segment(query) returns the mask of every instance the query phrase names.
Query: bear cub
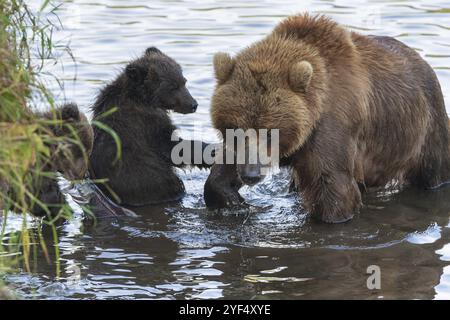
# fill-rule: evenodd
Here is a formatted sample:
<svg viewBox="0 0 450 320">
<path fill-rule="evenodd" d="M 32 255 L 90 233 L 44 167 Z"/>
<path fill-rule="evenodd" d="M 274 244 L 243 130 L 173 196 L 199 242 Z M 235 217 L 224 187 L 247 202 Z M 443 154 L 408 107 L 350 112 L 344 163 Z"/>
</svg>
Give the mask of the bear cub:
<svg viewBox="0 0 450 320">
<path fill-rule="evenodd" d="M 89 155 L 92 149 L 93 141 L 93 130 L 86 117 L 78 108 L 76 104 L 68 103 L 45 112 L 40 112 L 33 115 L 38 121 L 44 120 L 43 130 L 42 134 L 48 135 L 54 138 L 62 138 L 56 143 L 48 143 L 50 157 L 38 168 L 41 170 L 32 170 L 29 173 L 32 177 L 31 193 L 41 202 L 47 206 L 45 208 L 30 198 L 26 199 L 30 211 L 33 215 L 41 217 L 46 216 L 55 217 L 58 213 L 64 201 L 64 197 L 59 188 L 56 178 L 49 175 L 47 173 L 59 172 L 67 179 L 72 181 L 83 179 L 88 169 L 88 163 Z M 0 194 L 5 195 L 11 198 L 12 202 L 16 201 L 17 197 L 9 186 L 7 181 L 0 179 Z M 22 208 L 10 208 L 19 212 Z M 4 200 L 0 199 L 0 210 L 3 206 L 2 201 Z M 37 172 L 43 172 L 47 174 L 40 174 Z"/>
<path fill-rule="evenodd" d="M 175 164 L 171 160 L 172 148 L 181 141 L 172 141 L 172 133 L 177 129 L 168 114 L 169 109 L 184 114 L 195 112 L 198 105 L 185 86 L 186 82 L 179 64 L 155 47 L 149 47 L 143 56 L 129 63 L 116 79 L 102 89 L 93 106 L 93 121 L 99 121 L 115 131 L 121 142 L 120 151 L 113 138 L 108 132 L 94 126 L 94 146 L 90 161 L 90 173 L 92 178 L 104 180 L 97 186 L 104 192 L 120 204 L 132 206 L 140 206 L 179 200 L 185 193 L 184 184 L 174 171 Z M 207 145 L 198 141 L 191 141 L 191 145 L 200 144 L 202 151 Z M 117 108 L 115 112 L 102 116 L 113 108 Z"/>
</svg>

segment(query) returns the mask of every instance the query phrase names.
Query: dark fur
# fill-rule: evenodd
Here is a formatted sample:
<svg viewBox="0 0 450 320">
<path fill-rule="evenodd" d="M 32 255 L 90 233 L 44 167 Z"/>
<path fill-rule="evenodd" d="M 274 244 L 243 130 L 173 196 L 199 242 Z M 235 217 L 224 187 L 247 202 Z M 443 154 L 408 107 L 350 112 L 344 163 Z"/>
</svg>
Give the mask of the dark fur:
<svg viewBox="0 0 450 320">
<path fill-rule="evenodd" d="M 94 119 L 100 121 L 114 130 L 121 139 L 122 149 L 122 156 L 120 160 L 115 162 L 117 147 L 110 134 L 98 128 L 94 128 L 94 146 L 90 161 L 91 165 L 90 172 L 92 177 L 96 179 L 107 179 L 107 185 L 97 184 L 103 191 L 123 204 L 134 206 L 139 206 L 177 200 L 185 194 L 184 184 L 174 172 L 174 166 L 171 160 L 171 151 L 176 142 L 171 141 L 171 135 L 176 128 L 168 114 L 168 110 L 184 113 L 194 112 L 198 103 L 193 99 L 185 86 L 186 80 L 183 76 L 181 68 L 175 61 L 157 49 L 152 47 L 146 50 L 143 56 L 129 63 L 121 74 L 101 91 L 93 107 Z M 102 119 L 101 114 L 117 106 L 117 111 Z"/>
<path fill-rule="evenodd" d="M 45 133 L 54 137 L 63 137 L 75 140 L 80 142 L 82 147 L 66 139 L 61 140 L 61 142 L 56 144 L 49 144 L 50 153 L 50 157 L 46 163 L 40 164 L 39 169 L 47 174 L 62 173 L 68 180 L 78 180 L 83 179 L 87 171 L 89 154 L 92 149 L 93 137 L 92 129 L 87 119 L 84 114 L 80 112 L 76 104 L 69 103 L 50 111 L 36 114 L 37 118 L 47 120 L 52 123 L 45 124 Z M 64 202 L 64 198 L 60 191 L 56 178 L 30 172 L 32 183 L 30 191 L 35 197 L 48 206 L 51 216 L 55 216 Z M 30 208 L 30 212 L 36 216 L 46 216 L 47 212 L 30 198 L 26 199 Z M 13 200 L 17 197 L 9 190 L 9 195 Z M 5 181 L 2 188 L 6 191 L 9 189 Z"/>
</svg>

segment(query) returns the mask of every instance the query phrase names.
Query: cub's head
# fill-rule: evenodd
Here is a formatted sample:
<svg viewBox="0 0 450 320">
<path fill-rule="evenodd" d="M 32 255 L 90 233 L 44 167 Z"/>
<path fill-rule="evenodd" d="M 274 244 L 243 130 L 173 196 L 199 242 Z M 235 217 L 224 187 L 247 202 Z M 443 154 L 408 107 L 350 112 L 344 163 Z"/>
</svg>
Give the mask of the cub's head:
<svg viewBox="0 0 450 320">
<path fill-rule="evenodd" d="M 76 104 L 68 103 L 43 114 L 43 118 L 51 121 L 48 128 L 56 138 L 62 138 L 59 143 L 50 145 L 52 170 L 59 171 L 69 180 L 79 180 L 84 178 L 88 168 L 88 159 L 93 147 L 93 130 L 86 117 L 78 108 Z"/>
<path fill-rule="evenodd" d="M 186 80 L 183 75 L 181 67 L 174 60 L 163 53 L 158 49 L 154 47 L 150 47 L 145 51 L 144 55 L 128 64 L 125 70 L 125 74 L 129 93 L 135 99 L 141 99 L 146 104 L 153 107 L 162 108 L 166 110 L 173 110 L 176 112 L 185 114 L 195 112 L 198 105 L 197 101 L 192 97 L 186 86 Z"/>
<path fill-rule="evenodd" d="M 234 58 L 225 53 L 216 53 L 213 61 L 217 83 L 212 100 L 211 115 L 214 127 L 220 130 L 226 140 L 225 129 L 240 129 L 244 130 L 253 129 L 278 129 L 279 135 L 279 157 L 287 157 L 291 155 L 303 145 L 311 133 L 318 118 L 319 106 L 316 98 L 315 77 L 315 72 L 312 61 L 308 59 L 310 53 L 305 50 L 299 50 L 298 45 L 293 41 L 270 38 L 258 43 L 241 52 Z M 238 169 L 242 179 L 246 182 L 257 182 L 261 176 L 259 166 L 239 165 Z M 258 136 L 257 143 L 261 141 Z M 270 136 L 268 143 L 270 147 Z"/>
</svg>

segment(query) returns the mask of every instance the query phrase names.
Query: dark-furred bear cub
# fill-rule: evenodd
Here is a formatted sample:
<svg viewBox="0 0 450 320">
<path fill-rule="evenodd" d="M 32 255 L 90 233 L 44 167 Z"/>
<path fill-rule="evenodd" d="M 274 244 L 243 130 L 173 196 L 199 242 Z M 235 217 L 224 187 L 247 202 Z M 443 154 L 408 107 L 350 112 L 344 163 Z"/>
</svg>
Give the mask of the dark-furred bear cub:
<svg viewBox="0 0 450 320">
<path fill-rule="evenodd" d="M 172 135 L 176 127 L 172 122 L 168 114 L 169 110 L 185 114 L 195 112 L 198 105 L 185 86 L 186 82 L 179 64 L 155 47 L 149 47 L 143 56 L 129 63 L 114 81 L 104 87 L 93 106 L 93 121 L 99 120 L 116 132 L 121 142 L 121 157 L 116 162 L 117 146 L 112 136 L 106 131 L 94 127 L 94 145 L 90 160 L 90 174 L 93 179 L 106 179 L 105 183 L 98 184 L 101 190 L 121 204 L 132 206 L 140 206 L 179 200 L 185 193 L 184 184 L 175 173 L 171 155 L 172 148 L 180 141 L 172 141 Z M 116 111 L 104 117 L 101 115 L 116 107 Z M 207 146 L 203 143 L 192 141 L 191 147 L 196 143 L 201 144 L 201 151 Z"/>
<path fill-rule="evenodd" d="M 60 211 L 61 207 L 65 202 L 64 197 L 59 188 L 56 176 L 51 175 L 56 172 L 60 172 L 67 180 L 74 181 L 83 179 L 88 169 L 88 159 L 92 148 L 93 138 L 93 131 L 86 117 L 78 108 L 76 104 L 72 103 L 68 103 L 61 106 L 56 107 L 49 111 L 36 113 L 32 117 L 37 121 L 42 121 L 43 125 L 39 132 L 44 137 L 48 136 L 54 139 L 62 138 L 56 143 L 54 142 L 47 145 L 49 149 L 49 158 L 43 163 L 32 168 L 28 173 L 32 182 L 30 186 L 30 192 L 33 197 L 27 194 L 25 198 L 28 208 L 33 215 L 38 216 L 54 218 Z M 18 205 L 22 206 L 22 203 L 18 203 L 18 197 L 15 193 L 15 188 L 10 188 L 10 181 L 0 179 L 0 211 L 4 205 L 2 197 L 7 195 L 11 201 L 11 209 L 20 212 L 24 209 L 21 207 L 14 207 Z M 39 200 L 39 202 L 34 199 L 34 197 Z"/>
</svg>

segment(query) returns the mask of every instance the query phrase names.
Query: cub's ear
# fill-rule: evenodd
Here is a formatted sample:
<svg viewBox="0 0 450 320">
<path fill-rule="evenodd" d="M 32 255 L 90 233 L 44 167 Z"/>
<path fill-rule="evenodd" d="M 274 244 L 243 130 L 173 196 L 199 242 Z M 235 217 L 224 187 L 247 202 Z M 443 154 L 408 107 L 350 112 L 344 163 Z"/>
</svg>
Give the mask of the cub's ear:
<svg viewBox="0 0 450 320">
<path fill-rule="evenodd" d="M 75 103 L 66 103 L 59 108 L 61 121 L 62 120 L 67 121 L 76 121 L 76 122 L 80 121 L 80 113 L 78 107 Z"/>
<path fill-rule="evenodd" d="M 158 54 L 162 54 L 162 53 L 158 48 L 154 47 L 150 47 L 146 49 L 145 54 L 147 55 Z"/>
<path fill-rule="evenodd" d="M 81 117 L 82 113 L 79 111 L 78 106 L 74 103 L 66 103 L 60 106 L 57 106 L 48 111 L 41 113 L 36 113 L 37 117 L 47 120 L 54 120 L 58 121 L 75 123 L 81 121 Z"/>
<path fill-rule="evenodd" d="M 136 83 L 140 83 L 141 82 L 145 79 L 147 72 L 143 67 L 136 65 L 128 65 L 125 70 L 127 77 L 131 80 Z"/>
<path fill-rule="evenodd" d="M 221 52 L 214 54 L 213 63 L 215 72 L 215 76 L 219 83 L 220 84 L 226 82 L 229 78 L 233 70 L 235 65 L 235 61 L 231 57 L 229 54 Z"/>
<path fill-rule="evenodd" d="M 313 73 L 313 68 L 311 64 L 307 61 L 302 61 L 294 64 L 291 68 L 289 72 L 289 83 L 292 89 L 297 92 L 304 92 L 308 89 Z"/>
</svg>

